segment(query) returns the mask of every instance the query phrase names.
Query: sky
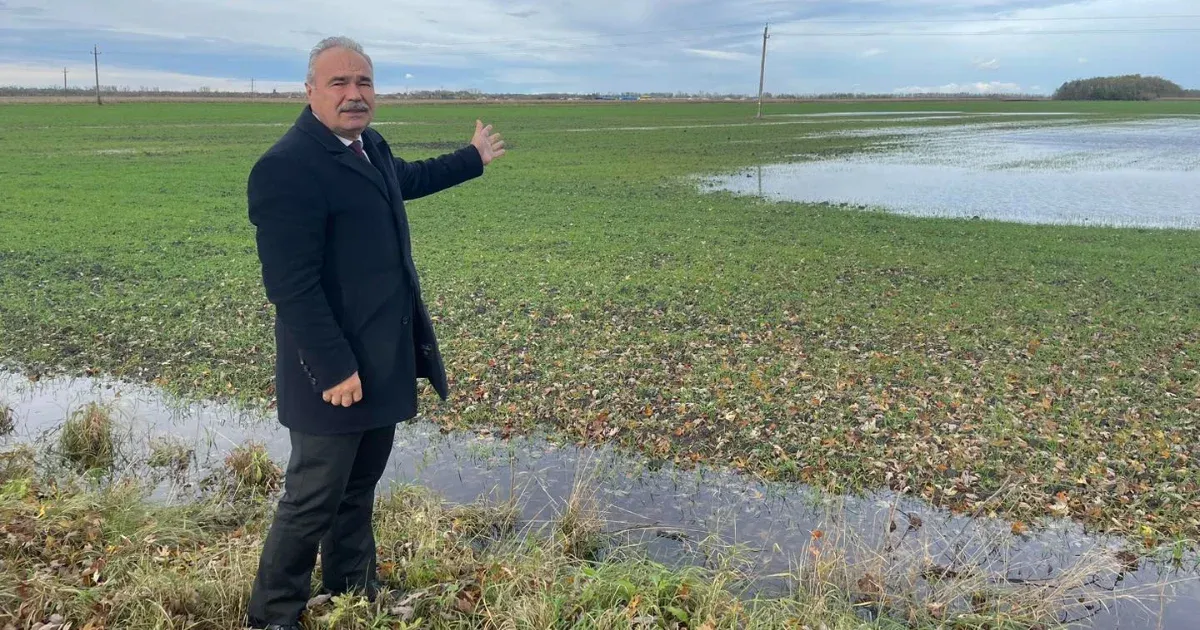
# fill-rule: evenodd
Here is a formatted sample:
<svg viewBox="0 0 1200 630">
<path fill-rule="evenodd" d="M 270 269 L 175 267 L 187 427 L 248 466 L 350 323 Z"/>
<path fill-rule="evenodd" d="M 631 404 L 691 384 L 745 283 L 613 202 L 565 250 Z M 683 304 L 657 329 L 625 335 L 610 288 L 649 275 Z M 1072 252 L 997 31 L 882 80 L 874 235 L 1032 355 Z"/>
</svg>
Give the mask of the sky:
<svg viewBox="0 0 1200 630">
<path fill-rule="evenodd" d="M 1193 89 L 1200 87 L 1200 0 L 577 0 L 359 0 L 353 3 L 303 0 L 0 0 L 0 86 L 62 87 L 64 67 L 70 87 L 91 87 L 95 81 L 92 46 L 99 46 L 100 84 L 132 88 L 237 90 L 266 92 L 302 90 L 309 49 L 324 36 L 345 35 L 359 40 L 374 60 L 377 91 L 384 93 L 431 89 L 463 89 L 511 93 L 570 92 L 577 93 L 664 92 L 757 94 L 764 25 L 769 23 L 764 90 L 788 94 L 956 92 L 1046 94 L 1071 79 L 1120 74 L 1159 75 Z"/>
</svg>

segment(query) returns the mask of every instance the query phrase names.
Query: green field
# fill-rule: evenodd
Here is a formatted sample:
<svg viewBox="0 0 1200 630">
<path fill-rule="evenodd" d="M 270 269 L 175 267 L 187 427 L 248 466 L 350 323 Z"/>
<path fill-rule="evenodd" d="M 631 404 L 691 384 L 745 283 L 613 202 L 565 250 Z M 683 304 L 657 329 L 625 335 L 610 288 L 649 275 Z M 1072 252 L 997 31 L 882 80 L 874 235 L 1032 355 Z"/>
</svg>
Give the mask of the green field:
<svg viewBox="0 0 1200 630">
<path fill-rule="evenodd" d="M 409 205 L 415 254 L 447 358 L 454 396 L 444 405 L 429 391 L 425 410 L 447 428 L 548 432 L 574 440 L 617 442 L 658 459 L 726 464 L 769 479 L 801 481 L 839 491 L 889 486 L 959 510 L 984 509 L 1019 521 L 1068 514 L 1093 527 L 1162 540 L 1200 535 L 1200 441 L 1200 232 L 1058 227 L 910 218 L 697 192 L 689 177 L 782 160 L 796 153 L 834 155 L 857 150 L 868 140 L 843 137 L 807 140 L 805 133 L 877 126 L 879 122 L 783 118 L 775 114 L 846 110 L 1078 111 L 1113 117 L 1196 113 L 1196 103 L 922 103 L 769 104 L 764 121 L 754 121 L 754 104 L 423 105 L 381 108 L 378 128 L 401 157 L 420 159 L 466 143 L 478 117 L 497 126 L 511 149 L 482 179 Z M 244 191 L 250 164 L 294 121 L 301 104 L 0 105 L 0 359 L 31 373 L 84 373 L 152 381 L 183 394 L 265 403 L 271 397 L 272 314 L 261 289 Z"/>
</svg>

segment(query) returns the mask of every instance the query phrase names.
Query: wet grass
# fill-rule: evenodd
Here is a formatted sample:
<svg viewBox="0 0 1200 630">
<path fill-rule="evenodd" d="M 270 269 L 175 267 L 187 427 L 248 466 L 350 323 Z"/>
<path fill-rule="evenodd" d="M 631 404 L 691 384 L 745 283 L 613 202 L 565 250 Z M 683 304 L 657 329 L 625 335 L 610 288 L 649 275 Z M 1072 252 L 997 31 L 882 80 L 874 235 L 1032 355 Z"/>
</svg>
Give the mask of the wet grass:
<svg viewBox="0 0 1200 630">
<path fill-rule="evenodd" d="M 410 205 L 414 250 L 447 356 L 454 396 L 445 405 L 427 396 L 428 415 L 448 429 L 489 428 L 499 435 L 546 430 L 574 442 L 612 441 L 664 461 L 721 463 L 773 480 L 798 480 L 836 491 L 887 487 L 969 512 L 1005 485 L 1017 488 L 988 509 L 1033 527 L 1041 518 L 1071 516 L 1094 530 L 1122 532 L 1154 544 L 1200 537 L 1200 454 L 1195 437 L 1200 413 L 1200 235 L 1195 232 L 1036 226 L 914 218 L 698 193 L 686 177 L 786 159 L 794 154 L 838 155 L 861 148 L 868 139 L 806 135 L 876 126 L 875 122 L 772 118 L 757 124 L 748 105 L 487 106 L 393 107 L 380 112 L 381 130 L 408 159 L 435 154 L 440 143 L 468 138 L 475 116 L 496 124 L 513 148 L 483 179 Z M 244 104 L 130 105 L 3 107 L 0 200 L 0 344 L 7 358 L 35 375 L 63 369 L 154 381 L 175 392 L 268 404 L 271 396 L 271 310 L 263 299 L 244 198 L 246 170 L 295 116 L 295 107 Z M 850 110 L 1085 111 L 1097 119 L 1196 112 L 1192 102 L 1134 104 L 1020 103 L 773 104 L 768 114 Z"/>
<path fill-rule="evenodd" d="M 6 436 L 12 433 L 15 429 L 15 420 L 14 413 L 11 407 L 0 402 L 0 437 Z"/>
<path fill-rule="evenodd" d="M 281 488 L 283 480 L 283 471 L 279 465 L 274 462 L 263 444 L 259 443 L 251 443 L 237 446 L 225 459 L 225 468 L 217 478 L 234 496 L 243 497 L 266 496 Z"/>
<path fill-rule="evenodd" d="M 597 481 L 594 470 L 585 465 L 577 469 L 577 474 L 569 494 L 563 503 L 557 523 L 554 537 L 562 553 L 568 556 L 584 560 L 594 560 L 610 543 L 603 530 L 605 525 L 596 493 L 597 489 Z"/>
<path fill-rule="evenodd" d="M 64 485 L 46 487 L 25 483 L 22 490 L 0 493 L 0 623 L 31 627 L 54 620 L 77 627 L 182 627 L 240 629 L 261 541 L 269 524 L 270 508 L 261 499 L 231 502 L 221 499 L 170 507 L 146 503 L 135 484 L 123 483 L 99 491 Z M 710 626 L 731 628 L 752 619 L 764 622 L 757 627 L 781 627 L 801 609 L 797 602 L 745 604 L 703 574 L 672 571 L 646 562 L 583 563 L 533 539 L 506 538 L 482 553 L 473 542 L 481 529 L 493 530 L 507 521 L 507 512 L 472 506 L 449 508 L 418 488 L 400 488 L 379 500 L 377 519 L 385 593 L 374 603 L 353 595 L 314 600 L 305 622 L 308 628 L 406 628 L 565 627 L 637 627 L 632 618 L 652 620 L 647 627 L 677 627 L 676 622 L 694 617 Z M 818 617 L 836 628 L 855 627 L 849 609 Z"/>
<path fill-rule="evenodd" d="M 572 495 L 545 523 L 518 523 L 513 504 L 448 505 L 427 491 L 406 485 L 382 490 L 377 503 L 375 520 L 383 593 L 374 602 L 355 594 L 313 597 L 304 620 L 305 629 L 420 628 L 828 628 L 958 628 L 1021 629 L 1058 627 L 1071 610 L 1110 604 L 1130 595 L 1088 587 L 1119 572 L 1119 560 L 1108 553 L 1086 554 L 1071 570 L 1028 583 L 1004 580 L 1005 568 L 975 571 L 984 559 L 960 552 L 943 565 L 933 565 L 930 557 L 906 557 L 886 549 L 872 550 L 850 532 L 814 531 L 808 549 L 798 549 L 794 572 L 775 580 L 784 587 L 775 594 L 751 594 L 740 551 L 710 540 L 705 566 L 672 567 L 651 561 L 638 547 L 601 543 L 604 557 L 581 558 L 579 540 L 594 541 L 604 526 L 586 475 L 581 475 Z M 0 627 L 111 628 L 197 628 L 231 630 L 243 627 L 246 603 L 277 493 L 246 493 L 227 485 L 181 505 L 148 500 L 151 485 L 135 477 L 118 475 L 105 485 L 48 473 L 35 467 L 32 452 L 23 449 L 0 454 Z M 936 583 L 930 588 L 914 588 L 917 583 Z M 313 592 L 321 581 L 318 564 Z"/>
<path fill-rule="evenodd" d="M 168 437 L 161 437 L 152 441 L 149 448 L 149 455 L 147 459 L 147 465 L 152 468 L 164 470 L 173 473 L 184 473 L 193 463 L 195 449 L 189 447 L 179 439 Z"/>
<path fill-rule="evenodd" d="M 92 471 L 106 471 L 113 466 L 115 459 L 114 423 L 110 409 L 98 403 L 92 402 L 73 412 L 63 425 L 60 437 L 60 447 L 63 458 L 81 472 Z"/>
</svg>

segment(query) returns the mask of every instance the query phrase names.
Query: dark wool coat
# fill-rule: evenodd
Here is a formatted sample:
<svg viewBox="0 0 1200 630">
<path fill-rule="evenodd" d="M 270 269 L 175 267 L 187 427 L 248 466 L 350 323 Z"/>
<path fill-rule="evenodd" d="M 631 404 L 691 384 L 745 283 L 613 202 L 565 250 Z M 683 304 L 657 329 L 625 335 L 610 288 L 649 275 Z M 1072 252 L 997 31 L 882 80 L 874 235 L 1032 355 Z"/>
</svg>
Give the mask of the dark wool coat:
<svg viewBox="0 0 1200 630">
<path fill-rule="evenodd" d="M 483 162 L 473 145 L 439 157 L 409 162 L 394 157 L 384 138 L 370 127 L 361 135 L 370 163 L 349 149 L 305 107 L 296 122 L 252 167 L 247 186 L 249 218 L 254 225 L 266 296 L 275 305 L 276 387 L 279 422 L 289 428 L 312 435 L 364 431 L 411 419 L 417 412 L 417 378 L 427 378 L 444 401 L 449 393 L 444 365 L 412 258 L 405 201 L 423 197 L 483 175 Z M 358 371 L 363 385 L 363 399 L 347 409 L 324 402 L 321 394 Z"/>
</svg>

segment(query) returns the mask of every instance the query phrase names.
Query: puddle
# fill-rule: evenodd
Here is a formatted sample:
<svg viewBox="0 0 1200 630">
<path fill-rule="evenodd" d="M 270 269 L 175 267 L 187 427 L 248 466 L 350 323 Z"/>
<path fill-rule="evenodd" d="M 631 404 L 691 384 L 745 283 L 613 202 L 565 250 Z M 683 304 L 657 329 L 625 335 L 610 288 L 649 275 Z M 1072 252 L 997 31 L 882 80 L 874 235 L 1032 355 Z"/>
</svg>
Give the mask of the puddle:
<svg viewBox="0 0 1200 630">
<path fill-rule="evenodd" d="M 966 112 L 955 110 L 914 110 L 904 111 L 896 110 L 890 111 L 882 110 L 880 111 L 858 111 L 836 112 L 767 114 L 766 117 L 791 117 L 814 118 L 830 118 L 872 116 L 887 116 L 960 115 Z"/>
<path fill-rule="evenodd" d="M 832 203 L 889 210 L 900 214 L 983 219 L 1033 223 L 1200 229 L 1200 205 L 1196 201 L 1196 190 L 1200 189 L 1200 122 L 1189 117 L 1120 123 L 1019 126 L 1011 123 L 941 127 L 894 127 L 842 131 L 824 135 L 881 137 L 874 150 L 834 160 L 768 165 L 705 181 L 703 189 L 725 190 L 777 200 Z"/>
<path fill-rule="evenodd" d="M 919 118 L 929 116 L 935 116 L 940 118 L 953 117 L 1010 117 L 1033 116 L 1076 116 L 1080 114 L 1068 112 L 1051 112 L 1045 111 L 1023 112 L 970 112 L 955 110 L 910 110 L 908 111 L 864 111 L 842 112 L 767 114 L 767 117 L 837 118 L 846 118 L 866 116 L 910 116 Z"/>
<path fill-rule="evenodd" d="M 553 133 L 580 133 L 622 131 L 648 131 L 681 130 L 749 127 L 772 126 L 811 125 L 826 124 L 830 121 L 806 120 L 785 120 L 781 121 L 727 123 L 715 123 L 672 125 L 635 126 L 593 127 L 585 128 L 570 128 L 551 131 Z"/>
<path fill-rule="evenodd" d="M 1056 118 L 1045 121 L 982 122 L 952 125 L 926 125 L 886 126 L 839 130 L 811 133 L 803 137 L 812 139 L 846 137 L 855 138 L 958 137 L 999 130 L 1027 130 L 1051 128 L 1061 125 L 1071 125 L 1085 122 L 1081 119 L 1071 118 Z M 923 118 L 896 118 L 880 119 L 878 122 L 894 123 L 907 122 L 919 122 L 932 118 L 960 120 L 964 117 L 951 116 Z M 876 122 L 869 119 L 855 120 L 855 122 Z"/>
<path fill-rule="evenodd" d="M 576 133 L 622 131 L 656 131 L 796 125 L 826 125 L 839 122 L 867 123 L 872 122 L 890 123 L 983 118 L 993 116 L 1022 116 L 1027 115 L 1058 116 L 1058 113 L 1025 114 L 945 112 L 923 111 L 911 112 L 857 112 L 845 113 L 833 112 L 809 114 L 778 114 L 765 116 L 765 118 L 784 119 L 753 122 L 706 123 L 671 125 L 593 127 L 585 128 L 573 128 L 554 130 L 553 133 Z M 828 135 L 838 135 L 844 132 L 832 132 Z M 839 121 L 840 117 L 848 120 Z M 1055 122 L 1066 121 L 1065 118 Z"/>
<path fill-rule="evenodd" d="M 672 565 L 703 562 L 712 550 L 701 543 L 710 534 L 746 550 L 747 576 L 767 576 L 790 572 L 812 543 L 814 530 L 857 538 L 854 555 L 860 559 L 882 552 L 892 573 L 902 575 L 930 564 L 983 571 L 997 580 L 1051 581 L 1082 564 L 1089 554 L 1105 552 L 1110 558 L 1121 546 L 1116 542 L 1086 536 L 1071 522 L 1055 521 L 1034 532 L 1015 536 L 1011 524 L 997 519 L 957 517 L 917 501 L 883 492 L 861 497 L 830 497 L 794 484 L 770 484 L 709 469 L 683 471 L 668 465 L 660 467 L 605 449 L 560 448 L 541 438 L 516 438 L 506 441 L 473 434 L 442 435 L 433 424 L 421 421 L 401 425 L 381 490 L 393 483 L 415 483 L 430 488 L 452 502 L 463 503 L 480 499 L 507 500 L 515 492 L 527 524 L 551 519 L 583 470 L 590 470 L 609 532 L 622 532 L 623 542 L 639 542 L 654 559 Z M 16 432 L 0 440 L 0 451 L 18 443 L 34 444 L 40 451 L 53 447 L 61 421 L 73 410 L 93 401 L 112 405 L 121 436 L 118 458 L 131 471 L 145 465 L 147 443 L 154 437 L 173 436 L 195 450 L 195 476 L 220 465 L 231 448 L 248 440 L 261 441 L 282 467 L 288 455 L 287 434 L 272 419 L 212 404 L 183 404 L 166 399 L 152 388 L 88 379 L 44 379 L 34 383 L 16 374 L 0 372 L 0 399 L 13 407 Z M 1114 590 L 1140 600 L 1118 603 L 1106 610 L 1073 611 L 1074 616 L 1088 618 L 1082 627 L 1106 629 L 1154 627 L 1161 619 L 1164 628 L 1190 628 L 1200 609 L 1200 586 L 1193 566 L 1160 574 L 1156 565 L 1143 560 L 1135 570 L 1097 570 L 1079 594 L 1085 597 L 1095 589 Z M 756 585 L 760 592 L 770 592 L 781 583 L 765 580 Z M 157 499 L 169 500 L 177 490 L 160 488 Z M 919 580 L 915 588 L 932 588 Z"/>
</svg>

